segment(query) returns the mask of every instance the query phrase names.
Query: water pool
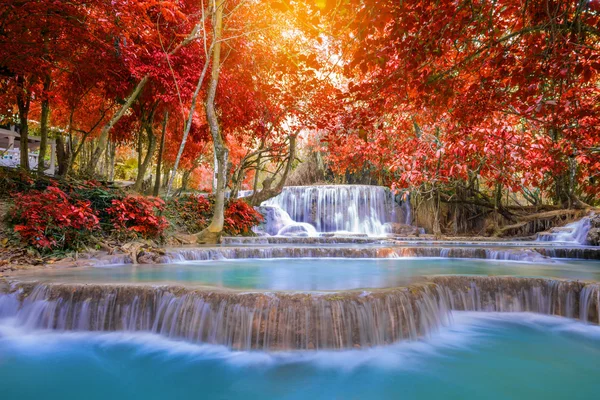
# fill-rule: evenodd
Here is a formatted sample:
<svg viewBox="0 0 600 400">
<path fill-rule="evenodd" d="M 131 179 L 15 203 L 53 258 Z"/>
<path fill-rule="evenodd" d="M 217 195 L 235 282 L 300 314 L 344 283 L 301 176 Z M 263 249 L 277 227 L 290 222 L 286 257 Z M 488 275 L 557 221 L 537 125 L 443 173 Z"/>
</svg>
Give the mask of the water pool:
<svg viewBox="0 0 600 400">
<path fill-rule="evenodd" d="M 46 399 L 50 400 L 123 398 L 136 399 L 180 399 L 187 398 L 222 399 L 426 399 L 505 399 L 509 398 L 580 399 L 594 398 L 600 390 L 600 327 L 586 325 L 563 318 L 521 314 L 458 313 L 451 326 L 423 340 L 366 350 L 273 353 L 253 352 L 234 352 L 218 346 L 196 345 L 165 339 L 157 335 L 125 333 L 59 333 L 18 329 L 8 320 L 0 321 L 0 387 L 3 399 Z"/>
<path fill-rule="evenodd" d="M 323 290 L 343 290 L 363 288 L 380 288 L 406 285 L 424 275 L 499 275 L 533 277 L 545 277 L 600 281 L 600 262 L 567 260 L 539 263 L 470 259 L 426 258 L 402 258 L 398 259 L 254 259 L 190 262 L 161 265 L 132 265 L 54 270 L 36 273 L 29 278 L 24 274 L 22 279 L 71 283 L 79 282 L 96 283 L 157 283 L 172 282 L 243 289 L 316 291 Z"/>
</svg>

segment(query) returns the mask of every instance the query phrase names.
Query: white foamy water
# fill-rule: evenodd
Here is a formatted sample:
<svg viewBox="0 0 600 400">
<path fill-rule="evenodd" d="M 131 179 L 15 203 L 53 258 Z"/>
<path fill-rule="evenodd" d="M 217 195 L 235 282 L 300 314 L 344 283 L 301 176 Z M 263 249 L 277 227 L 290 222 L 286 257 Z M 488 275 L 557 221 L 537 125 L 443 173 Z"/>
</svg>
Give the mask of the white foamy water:
<svg viewBox="0 0 600 400">
<path fill-rule="evenodd" d="M 140 332 L 115 332 L 109 333 L 87 332 L 59 332 L 47 330 L 33 330 L 25 328 L 9 318 L 0 320 L 0 358 L 4 349 L 11 349 L 21 354 L 41 357 L 65 350 L 92 345 L 101 347 L 128 346 L 135 347 L 137 355 L 161 355 L 165 357 L 182 357 L 224 362 L 232 366 L 248 368 L 255 367 L 278 367 L 294 364 L 308 364 L 321 369 L 350 371 L 363 367 L 389 369 L 426 369 L 431 357 L 445 357 L 448 350 L 467 352 L 473 351 L 474 344 L 491 343 L 496 335 L 503 331 L 521 327 L 549 335 L 568 335 L 591 341 L 600 347 L 600 327 L 586 324 L 565 318 L 528 313 L 503 313 L 459 312 L 454 311 L 452 324 L 422 339 L 374 348 L 331 351 L 288 351 L 282 352 L 234 351 L 220 345 L 197 344 L 166 338 L 160 335 Z"/>
<path fill-rule="evenodd" d="M 381 236 L 390 232 L 389 223 L 411 224 L 410 202 L 404 201 L 401 205 L 397 204 L 392 193 L 384 187 L 363 185 L 327 185 L 325 186 L 299 186 L 285 187 L 281 194 L 263 203 L 264 207 L 272 209 L 267 211 L 266 232 L 272 235 L 301 235 L 308 236 L 331 232 L 353 234 L 364 234 L 372 236 Z"/>
<path fill-rule="evenodd" d="M 550 233 L 539 235 L 537 239 L 539 241 L 563 243 L 571 243 L 583 245 L 587 244 L 587 236 L 591 226 L 591 222 L 589 217 L 585 217 L 578 221 L 568 224 L 563 227 L 553 228 Z"/>
</svg>

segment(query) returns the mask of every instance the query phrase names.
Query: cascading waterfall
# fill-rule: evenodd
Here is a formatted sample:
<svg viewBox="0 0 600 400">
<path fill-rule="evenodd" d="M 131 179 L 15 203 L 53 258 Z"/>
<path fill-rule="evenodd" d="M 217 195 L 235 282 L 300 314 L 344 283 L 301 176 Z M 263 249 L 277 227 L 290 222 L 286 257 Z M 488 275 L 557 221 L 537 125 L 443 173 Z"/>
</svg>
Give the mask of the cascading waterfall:
<svg viewBox="0 0 600 400">
<path fill-rule="evenodd" d="M 295 236 L 299 235 L 310 236 L 317 236 L 317 231 L 311 224 L 294 221 L 286 211 L 276 206 L 261 206 L 259 209 L 265 220 L 264 223 L 264 232 L 271 236 L 280 235 Z"/>
<path fill-rule="evenodd" d="M 591 221 L 589 217 L 585 217 L 576 222 L 570 223 L 562 227 L 553 228 L 549 233 L 543 233 L 538 235 L 537 240 L 540 241 L 553 242 L 568 243 L 572 243 L 584 245 L 587 244 L 587 236 L 591 226 Z"/>
<path fill-rule="evenodd" d="M 157 263 L 168 264 L 176 262 L 235 259 L 263 259 L 286 258 L 382 258 L 431 257 L 481 259 L 534 262 L 552 262 L 546 257 L 561 258 L 600 259 L 600 249 L 588 248 L 545 248 L 541 247 L 522 249 L 493 249 L 482 247 L 446 247 L 428 246 L 400 247 L 396 246 L 384 247 L 303 247 L 249 246 L 245 247 L 188 248 L 174 249 L 158 259 Z"/>
<path fill-rule="evenodd" d="M 366 292 L 354 291 L 328 294 L 284 293 L 244 293 L 224 291 L 211 291 L 181 287 L 156 287 L 115 285 L 15 284 L 0 295 L 0 318 L 12 318 L 19 324 L 30 328 L 84 331 L 143 331 L 191 341 L 224 345 L 234 349 L 260 349 L 271 350 L 345 348 L 385 345 L 404 339 L 415 339 L 428 334 L 449 323 L 452 310 L 515 312 L 525 311 L 580 319 L 585 322 L 598 323 L 600 316 L 600 285 L 580 282 L 526 278 L 445 276 L 431 278 L 426 282 L 407 287 Z"/>
<path fill-rule="evenodd" d="M 262 206 L 278 208 L 284 212 L 296 223 L 309 224 L 315 228 L 317 233 L 334 232 L 341 232 L 379 236 L 386 234 L 390 231 L 389 223 L 410 224 L 410 205 L 408 201 L 397 203 L 394 196 L 388 189 L 379 186 L 359 185 L 327 185 L 323 186 L 297 186 L 285 187 L 281 194 L 265 202 Z M 267 232 L 275 232 L 275 228 L 267 222 Z M 277 234 L 286 234 L 280 229 Z"/>
</svg>

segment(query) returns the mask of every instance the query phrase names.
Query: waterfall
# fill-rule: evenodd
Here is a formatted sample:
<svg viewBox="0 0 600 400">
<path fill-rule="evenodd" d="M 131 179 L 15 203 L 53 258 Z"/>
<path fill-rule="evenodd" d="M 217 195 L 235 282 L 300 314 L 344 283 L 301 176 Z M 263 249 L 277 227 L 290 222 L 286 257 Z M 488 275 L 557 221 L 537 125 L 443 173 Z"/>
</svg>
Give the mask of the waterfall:
<svg viewBox="0 0 600 400">
<path fill-rule="evenodd" d="M 415 339 L 430 334 L 451 321 L 451 310 L 499 312 L 531 312 L 577 318 L 585 322 L 598 323 L 600 316 L 600 285 L 581 282 L 526 278 L 445 276 L 431 278 L 427 281 L 407 287 L 381 290 L 371 292 L 353 291 L 333 293 L 245 293 L 170 286 L 155 287 L 115 285 L 15 284 L 0 294 L 0 318 L 12 318 L 17 324 L 30 328 L 76 331 L 144 331 L 189 341 L 224 345 L 234 349 L 258 349 L 271 350 L 349 348 L 385 345 L 404 339 Z"/>
<path fill-rule="evenodd" d="M 165 255 L 158 258 L 156 262 L 162 264 L 168 264 L 189 261 L 224 260 L 241 259 L 308 258 L 377 258 L 381 259 L 398 258 L 431 257 L 499 260 L 550 263 L 554 262 L 550 258 L 595 259 L 600 260 L 600 249 L 590 248 L 552 248 L 546 247 L 524 248 L 492 249 L 484 247 L 400 246 L 363 247 L 341 246 L 324 246 L 320 247 L 310 246 L 240 246 L 241 247 L 187 248 L 171 249 Z"/>
<path fill-rule="evenodd" d="M 540 241 L 570 243 L 574 243 L 583 245 L 587 244 L 587 236 L 591 226 L 591 221 L 589 217 L 585 217 L 578 221 L 566 225 L 562 227 L 553 228 L 547 233 L 542 233 L 538 235 L 537 240 Z"/>
<path fill-rule="evenodd" d="M 286 211 L 276 206 L 262 206 L 258 208 L 265 220 L 263 224 L 256 231 L 260 232 L 261 230 L 269 235 L 302 236 L 316 236 L 317 232 L 312 224 L 294 221 Z"/>
<path fill-rule="evenodd" d="M 297 186 L 285 187 L 281 194 L 265 202 L 263 206 L 278 208 L 287 214 L 291 220 L 297 223 L 309 224 L 314 227 L 317 233 L 334 232 L 339 232 L 380 236 L 390 232 L 390 223 L 410 223 L 410 204 L 407 200 L 400 205 L 396 202 L 394 196 L 388 189 L 379 186 L 357 185 L 327 185 L 325 186 Z M 275 228 L 270 227 L 267 222 L 267 231 L 275 232 Z M 286 233 L 279 230 L 280 235 Z"/>
</svg>

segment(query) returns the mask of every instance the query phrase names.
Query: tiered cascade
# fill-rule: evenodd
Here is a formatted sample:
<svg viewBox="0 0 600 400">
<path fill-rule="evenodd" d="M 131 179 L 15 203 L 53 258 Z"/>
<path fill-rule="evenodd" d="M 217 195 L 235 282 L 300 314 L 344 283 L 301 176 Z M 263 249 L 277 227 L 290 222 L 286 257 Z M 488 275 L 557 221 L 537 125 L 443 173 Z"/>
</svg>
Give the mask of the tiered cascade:
<svg viewBox="0 0 600 400">
<path fill-rule="evenodd" d="M 169 287 L 45 284 L 15 284 L 0 296 L 0 318 L 14 318 L 18 324 L 31 328 L 90 331 L 143 331 L 191 341 L 224 345 L 236 349 L 260 349 L 271 350 L 345 348 L 385 345 L 404 339 L 414 339 L 428 334 L 451 321 L 451 310 L 514 312 L 525 311 L 580 319 L 585 322 L 599 323 L 600 315 L 600 285 L 579 282 L 526 278 L 449 276 L 431 278 L 425 282 L 407 287 L 366 292 L 356 291 L 326 294 L 286 293 L 244 293 L 225 291 L 211 291 L 181 287 Z"/>
</svg>

